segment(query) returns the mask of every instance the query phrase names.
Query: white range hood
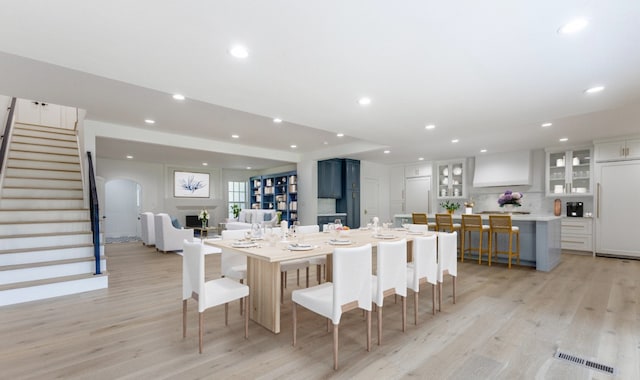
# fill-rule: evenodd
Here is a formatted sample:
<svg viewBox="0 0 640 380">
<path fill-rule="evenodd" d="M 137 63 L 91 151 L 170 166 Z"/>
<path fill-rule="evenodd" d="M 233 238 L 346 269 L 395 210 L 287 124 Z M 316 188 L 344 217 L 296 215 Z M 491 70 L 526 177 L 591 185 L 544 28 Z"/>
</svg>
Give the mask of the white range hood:
<svg viewBox="0 0 640 380">
<path fill-rule="evenodd" d="M 532 185 L 532 156 L 531 151 L 519 151 L 515 152 L 500 153 L 481 155 L 475 157 L 475 166 L 473 182 L 473 187 L 490 187 L 507 186 Z"/>
</svg>

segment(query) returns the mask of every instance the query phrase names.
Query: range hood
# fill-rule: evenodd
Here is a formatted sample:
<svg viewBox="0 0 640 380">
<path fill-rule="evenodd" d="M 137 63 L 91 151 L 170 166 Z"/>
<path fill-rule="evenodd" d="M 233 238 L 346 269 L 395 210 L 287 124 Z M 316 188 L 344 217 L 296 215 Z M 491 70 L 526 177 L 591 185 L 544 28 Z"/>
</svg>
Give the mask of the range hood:
<svg viewBox="0 0 640 380">
<path fill-rule="evenodd" d="M 508 186 L 531 185 L 532 181 L 532 155 L 531 151 L 519 151 L 517 152 L 500 153 L 481 155 L 475 157 L 475 166 L 473 182 L 473 187 L 487 187 Z"/>
</svg>

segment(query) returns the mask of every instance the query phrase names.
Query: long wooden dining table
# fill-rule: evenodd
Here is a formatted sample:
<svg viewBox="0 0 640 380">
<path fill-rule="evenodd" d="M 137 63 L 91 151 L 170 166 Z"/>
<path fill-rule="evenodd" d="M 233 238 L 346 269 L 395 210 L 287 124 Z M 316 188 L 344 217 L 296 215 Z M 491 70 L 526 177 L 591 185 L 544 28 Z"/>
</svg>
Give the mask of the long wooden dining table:
<svg viewBox="0 0 640 380">
<path fill-rule="evenodd" d="M 336 247 L 356 247 L 371 243 L 374 248 L 380 241 L 396 241 L 404 238 L 410 243 L 415 236 L 428 236 L 436 233 L 432 231 L 420 233 L 411 232 L 404 229 L 379 230 L 377 234 L 373 230 L 361 229 L 354 229 L 343 235 L 322 232 L 309 234 L 275 242 L 268 239 L 254 241 L 255 245 L 248 247 L 238 244 L 238 240 L 221 240 L 207 239 L 204 243 L 226 250 L 231 250 L 247 256 L 247 283 L 250 288 L 250 319 L 276 334 L 280 333 L 280 296 L 281 292 L 280 269 L 281 262 L 291 260 L 308 258 L 327 255 L 327 281 L 331 281 L 331 255 Z M 408 244 L 409 251 L 412 245 Z"/>
</svg>

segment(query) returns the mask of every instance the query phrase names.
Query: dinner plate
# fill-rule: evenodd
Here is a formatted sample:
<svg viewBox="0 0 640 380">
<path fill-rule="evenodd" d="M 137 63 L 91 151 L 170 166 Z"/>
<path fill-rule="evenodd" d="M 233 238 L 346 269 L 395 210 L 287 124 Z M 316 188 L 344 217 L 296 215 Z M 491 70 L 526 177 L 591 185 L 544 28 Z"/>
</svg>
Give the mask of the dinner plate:
<svg viewBox="0 0 640 380">
<path fill-rule="evenodd" d="M 458 167 L 457 167 L 453 169 L 453 174 L 456 175 L 461 175 L 462 173 L 462 168 Z"/>
<path fill-rule="evenodd" d="M 232 247 L 237 248 L 247 248 L 256 247 L 257 245 L 257 243 L 248 241 L 250 242 L 236 242 L 232 243 Z"/>
<path fill-rule="evenodd" d="M 310 245 L 289 245 L 288 249 L 292 251 L 307 251 L 316 248 L 316 246 Z"/>
<path fill-rule="evenodd" d="M 334 245 L 348 245 L 352 243 L 351 240 L 343 239 L 331 239 L 330 241 L 329 239 L 329 244 Z"/>
<path fill-rule="evenodd" d="M 374 238 L 383 239 L 392 239 L 396 238 L 396 236 L 392 234 L 377 234 L 373 235 Z"/>
<path fill-rule="evenodd" d="M 413 235 L 422 235 L 425 233 L 421 231 L 409 231 L 408 234 Z"/>
</svg>

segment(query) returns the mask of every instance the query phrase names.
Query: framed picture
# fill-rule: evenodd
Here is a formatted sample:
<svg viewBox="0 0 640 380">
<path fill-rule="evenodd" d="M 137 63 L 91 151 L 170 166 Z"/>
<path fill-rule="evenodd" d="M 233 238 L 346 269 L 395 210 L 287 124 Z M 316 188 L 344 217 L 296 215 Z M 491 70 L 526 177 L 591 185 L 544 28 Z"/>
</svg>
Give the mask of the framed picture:
<svg viewBox="0 0 640 380">
<path fill-rule="evenodd" d="M 174 171 L 174 197 L 208 198 L 210 196 L 209 183 L 209 174 L 207 173 L 184 172 L 180 171 Z"/>
</svg>

